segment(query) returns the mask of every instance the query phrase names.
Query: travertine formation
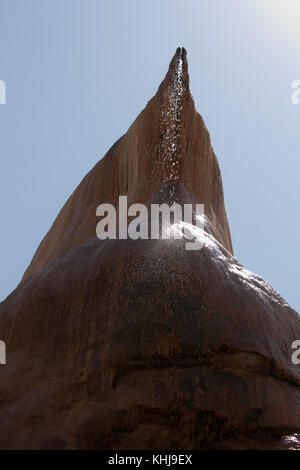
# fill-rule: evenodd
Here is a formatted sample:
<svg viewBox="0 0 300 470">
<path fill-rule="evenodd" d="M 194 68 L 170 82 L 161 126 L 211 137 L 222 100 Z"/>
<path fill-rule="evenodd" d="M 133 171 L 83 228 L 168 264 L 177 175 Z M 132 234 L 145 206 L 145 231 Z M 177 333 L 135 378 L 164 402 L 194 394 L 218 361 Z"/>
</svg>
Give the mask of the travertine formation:
<svg viewBox="0 0 300 470">
<path fill-rule="evenodd" d="M 224 203 L 221 175 L 205 124 L 196 110 L 190 93 L 185 49 L 178 48 L 165 78 L 157 92 L 129 129 L 87 175 L 68 200 L 38 249 L 19 286 L 0 306 L 0 337 L 7 343 L 7 365 L 0 367 L 0 448 L 176 449 L 274 447 L 283 435 L 300 430 L 300 368 L 291 362 L 291 343 L 300 337 L 300 320 L 298 315 L 267 282 L 247 270 L 234 258 Z M 205 203 L 205 230 L 198 229 L 197 236 L 205 245 L 200 251 L 186 251 L 184 240 L 99 240 L 96 236 L 96 207 L 103 202 L 117 205 L 119 195 L 127 195 L 129 204 L 141 202 L 148 206 L 153 202 Z"/>
</svg>

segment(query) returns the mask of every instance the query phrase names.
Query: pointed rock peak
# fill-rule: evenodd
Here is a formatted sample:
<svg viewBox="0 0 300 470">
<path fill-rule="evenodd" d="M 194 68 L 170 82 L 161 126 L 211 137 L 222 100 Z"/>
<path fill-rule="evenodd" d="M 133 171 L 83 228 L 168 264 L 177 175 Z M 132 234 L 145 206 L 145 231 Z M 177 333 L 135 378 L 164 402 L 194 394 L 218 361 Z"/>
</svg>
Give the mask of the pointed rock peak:
<svg viewBox="0 0 300 470">
<path fill-rule="evenodd" d="M 173 70 L 176 74 L 183 76 L 183 77 L 187 75 L 188 71 L 187 52 L 185 48 L 181 46 L 177 48 L 175 53 L 171 61 L 169 69 Z"/>
<path fill-rule="evenodd" d="M 170 63 L 168 71 L 164 80 L 161 84 L 160 88 L 166 88 L 173 89 L 175 93 L 182 95 L 186 93 L 190 94 L 189 85 L 188 65 L 187 56 L 187 50 L 181 46 L 177 48 L 175 53 Z"/>
<path fill-rule="evenodd" d="M 221 176 L 218 162 L 211 145 L 209 133 L 201 116 L 196 110 L 189 86 L 187 53 L 184 47 L 178 47 L 170 63 L 168 71 L 154 96 L 132 124 L 126 134 L 117 141 L 105 155 L 86 176 L 63 207 L 52 227 L 41 243 L 23 278 L 26 279 L 42 269 L 55 259 L 68 252 L 76 246 L 96 236 L 96 207 L 103 203 L 109 203 L 117 207 L 120 195 L 127 195 L 129 205 L 151 201 L 156 194 L 160 194 L 160 201 L 169 203 L 175 200 L 181 203 L 188 199 L 197 204 L 205 204 L 206 228 L 229 252 L 233 253 L 230 232 L 225 209 Z"/>
</svg>

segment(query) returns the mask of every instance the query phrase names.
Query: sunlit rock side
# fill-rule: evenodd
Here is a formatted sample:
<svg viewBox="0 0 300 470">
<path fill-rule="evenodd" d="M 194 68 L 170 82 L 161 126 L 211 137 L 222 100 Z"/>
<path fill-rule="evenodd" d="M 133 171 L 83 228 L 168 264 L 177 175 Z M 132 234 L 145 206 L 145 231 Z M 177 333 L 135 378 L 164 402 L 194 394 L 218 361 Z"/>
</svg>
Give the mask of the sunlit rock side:
<svg viewBox="0 0 300 470">
<path fill-rule="evenodd" d="M 175 192 L 176 183 L 182 184 L 193 202 L 205 204 L 205 212 L 215 237 L 232 253 L 231 238 L 224 205 L 223 189 L 219 166 L 211 145 L 209 135 L 202 118 L 196 110 L 189 88 L 189 80 L 185 49 L 178 49 L 172 60 L 167 74 L 157 92 L 131 126 L 127 133 L 116 142 L 105 156 L 86 176 L 70 197 L 57 217 L 53 225 L 41 243 L 23 277 L 23 281 L 40 270 L 57 257 L 67 252 L 72 248 L 95 236 L 95 216 L 97 205 L 104 203 L 110 203 L 117 207 L 119 195 L 128 195 L 128 204 L 137 203 L 147 203 L 164 184 L 168 183 L 170 200 Z"/>
<path fill-rule="evenodd" d="M 211 146 L 208 131 L 196 110 L 189 90 L 186 51 L 180 47 L 172 60 L 167 75 L 156 93 L 127 132 L 86 176 L 68 200 L 38 249 L 19 286 L 0 306 L 0 336 L 7 344 L 7 364 L 0 367 L 0 447 L 30 449 L 188 449 L 231 448 L 299 448 L 300 416 L 300 370 L 291 360 L 291 343 L 300 337 L 300 317 L 265 280 L 247 270 L 234 258 L 225 210 L 220 170 Z M 104 202 L 116 205 L 120 195 L 127 195 L 129 204 L 143 202 L 148 209 L 152 203 L 205 204 L 204 230 L 191 224 L 189 228 L 203 245 L 201 250 L 187 251 L 185 236 L 171 240 L 99 240 L 95 235 L 97 206 Z M 180 224 L 165 229 L 182 233 Z"/>
</svg>

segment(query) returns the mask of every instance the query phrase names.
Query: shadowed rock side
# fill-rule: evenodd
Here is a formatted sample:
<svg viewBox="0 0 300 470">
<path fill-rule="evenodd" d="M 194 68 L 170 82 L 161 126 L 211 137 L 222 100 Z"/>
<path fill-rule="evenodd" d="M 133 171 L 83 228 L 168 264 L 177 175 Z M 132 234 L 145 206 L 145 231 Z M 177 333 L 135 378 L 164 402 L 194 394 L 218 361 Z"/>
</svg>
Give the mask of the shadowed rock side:
<svg viewBox="0 0 300 470">
<path fill-rule="evenodd" d="M 128 131 L 84 179 L 67 202 L 40 246 L 17 289 L 0 306 L 0 337 L 7 343 L 7 365 L 0 367 L 0 448 L 163 449 L 244 448 L 289 448 L 291 440 L 284 435 L 300 432 L 300 369 L 291 362 L 291 343 L 300 337 L 300 317 L 266 281 L 245 269 L 233 256 L 229 230 L 225 213 L 221 177 L 205 125 L 195 109 L 189 90 L 185 49 L 178 49 L 172 61 L 167 75 L 153 98 Z M 196 202 L 205 204 L 205 231 L 198 229 L 196 236 L 205 245 L 200 251 L 186 251 L 184 240 L 99 240 L 95 237 L 96 207 L 102 202 L 116 203 L 120 194 L 127 194 L 130 202 Z"/>
</svg>

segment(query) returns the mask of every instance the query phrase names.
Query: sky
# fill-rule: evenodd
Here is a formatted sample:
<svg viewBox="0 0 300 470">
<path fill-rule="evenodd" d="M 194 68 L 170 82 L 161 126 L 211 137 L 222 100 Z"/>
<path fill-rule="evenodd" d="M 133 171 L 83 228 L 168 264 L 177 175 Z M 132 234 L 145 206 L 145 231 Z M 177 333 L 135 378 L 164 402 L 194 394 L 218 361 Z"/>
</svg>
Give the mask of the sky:
<svg viewBox="0 0 300 470">
<path fill-rule="evenodd" d="M 300 303 L 298 275 L 300 260 L 298 240 L 299 234 L 300 105 L 291 103 L 292 82 L 300 79 L 300 0 L 90 0 L 0 0 L 0 80 L 6 83 L 6 105 L 0 104 L 0 203 L 1 217 L 0 246 L 0 300 L 4 299 L 18 284 L 38 245 L 66 200 L 85 175 L 127 129 L 155 92 L 164 77 L 176 48 L 181 44 L 187 49 L 191 89 L 197 109 L 205 120 L 221 168 L 227 213 L 230 225 L 235 255 L 245 267 L 265 278 L 300 313 Z"/>
</svg>

